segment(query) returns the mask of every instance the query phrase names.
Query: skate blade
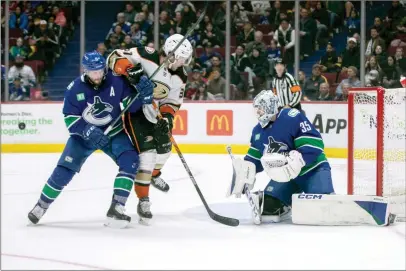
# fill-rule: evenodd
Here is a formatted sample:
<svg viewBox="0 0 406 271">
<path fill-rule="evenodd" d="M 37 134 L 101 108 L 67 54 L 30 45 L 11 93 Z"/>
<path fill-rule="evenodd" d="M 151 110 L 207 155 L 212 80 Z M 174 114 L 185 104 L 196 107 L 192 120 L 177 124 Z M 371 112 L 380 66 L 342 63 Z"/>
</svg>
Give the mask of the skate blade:
<svg viewBox="0 0 406 271">
<path fill-rule="evenodd" d="M 168 193 L 170 189 L 171 188 L 163 189 L 160 187 L 159 187 L 152 185 L 154 188 L 164 193 Z"/>
<path fill-rule="evenodd" d="M 260 225 L 262 223 L 262 219 L 261 215 L 255 215 L 253 212 L 252 215 L 252 220 L 255 225 Z"/>
<path fill-rule="evenodd" d="M 142 218 L 140 217 L 138 221 L 139 224 L 146 226 L 150 226 L 151 224 L 151 219 L 147 218 Z"/>
<path fill-rule="evenodd" d="M 104 226 L 111 228 L 120 229 L 126 228 L 130 222 L 125 220 L 117 220 L 113 218 L 107 218 L 106 223 L 105 221 Z"/>
<path fill-rule="evenodd" d="M 279 223 L 281 221 L 281 217 L 276 215 L 262 215 L 262 221 L 265 223 Z"/>
<path fill-rule="evenodd" d="M 288 212 L 280 216 L 276 215 L 262 215 L 262 221 L 266 223 L 279 223 L 287 220 L 291 218 L 291 211 L 289 210 Z"/>
</svg>

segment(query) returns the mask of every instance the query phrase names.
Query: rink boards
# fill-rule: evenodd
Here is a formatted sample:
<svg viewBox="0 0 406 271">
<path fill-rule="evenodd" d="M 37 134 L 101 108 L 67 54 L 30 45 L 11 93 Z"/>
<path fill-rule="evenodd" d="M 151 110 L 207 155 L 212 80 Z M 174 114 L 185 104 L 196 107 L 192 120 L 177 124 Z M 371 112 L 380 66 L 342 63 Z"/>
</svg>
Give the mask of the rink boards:
<svg viewBox="0 0 406 271">
<path fill-rule="evenodd" d="M 173 134 L 183 153 L 206 153 L 217 154 L 226 153 L 225 145 L 232 144 L 235 153 L 242 154 L 247 152 L 252 129 L 257 124 L 251 102 L 185 102 L 175 118 Z M 61 103 L 16 103 L 12 104 L 3 104 L 1 111 L 1 147 L 3 153 L 24 152 L 36 152 L 40 153 L 61 152 L 69 135 L 63 119 Z M 326 154 L 330 157 L 342 158 L 346 157 L 347 137 L 347 103 L 302 103 L 307 116 L 320 132 L 324 140 Z M 371 126 L 371 131 L 375 128 Z"/>
</svg>

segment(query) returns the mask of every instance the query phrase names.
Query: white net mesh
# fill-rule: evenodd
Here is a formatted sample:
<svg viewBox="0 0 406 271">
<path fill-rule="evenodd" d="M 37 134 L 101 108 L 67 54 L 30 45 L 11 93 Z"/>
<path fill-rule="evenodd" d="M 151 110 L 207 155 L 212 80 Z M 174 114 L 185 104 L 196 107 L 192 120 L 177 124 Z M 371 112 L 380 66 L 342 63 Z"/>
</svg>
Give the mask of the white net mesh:
<svg viewBox="0 0 406 271">
<path fill-rule="evenodd" d="M 406 111 L 406 89 L 385 89 L 383 110 L 384 112 L 383 139 L 383 177 L 382 175 L 383 196 L 389 196 L 395 204 L 397 209 L 395 213 L 400 212 L 404 214 L 406 197 L 406 184 L 405 180 L 406 170 L 406 123 L 405 119 Z M 354 146 L 354 170 L 353 174 L 354 178 L 354 194 L 371 195 L 376 195 L 376 190 L 377 182 L 381 179 L 376 174 L 377 144 L 377 111 L 378 106 L 377 101 L 377 91 L 357 91 L 354 95 L 354 136 L 353 140 Z"/>
</svg>

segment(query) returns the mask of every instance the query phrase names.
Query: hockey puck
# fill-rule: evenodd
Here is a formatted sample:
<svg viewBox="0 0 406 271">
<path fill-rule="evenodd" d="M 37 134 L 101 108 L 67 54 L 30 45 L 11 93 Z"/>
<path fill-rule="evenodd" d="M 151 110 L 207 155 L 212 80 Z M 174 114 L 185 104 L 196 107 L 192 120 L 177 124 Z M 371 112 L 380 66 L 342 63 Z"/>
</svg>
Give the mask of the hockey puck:
<svg viewBox="0 0 406 271">
<path fill-rule="evenodd" d="M 26 126 L 26 124 L 22 122 L 18 124 L 18 126 L 20 130 L 24 130 Z"/>
</svg>

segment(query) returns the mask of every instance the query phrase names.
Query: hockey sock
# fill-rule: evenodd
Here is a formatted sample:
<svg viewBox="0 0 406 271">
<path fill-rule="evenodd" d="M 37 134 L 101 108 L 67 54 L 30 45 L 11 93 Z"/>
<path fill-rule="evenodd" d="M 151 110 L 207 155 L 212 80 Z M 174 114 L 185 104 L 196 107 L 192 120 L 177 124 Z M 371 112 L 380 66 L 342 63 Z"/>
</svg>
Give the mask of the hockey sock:
<svg viewBox="0 0 406 271">
<path fill-rule="evenodd" d="M 52 176 L 51 176 L 43 188 L 38 202 L 40 206 L 46 209 L 49 208 L 50 204 L 57 198 L 62 191 L 63 187 L 58 185 L 52 180 Z"/>
<path fill-rule="evenodd" d="M 57 198 L 62 191 L 65 186 L 69 183 L 75 174 L 75 172 L 65 167 L 61 166 L 57 166 L 54 170 L 52 174 L 43 188 L 38 202 L 42 208 L 48 208 L 53 201 Z"/>
<path fill-rule="evenodd" d="M 161 169 L 160 168 L 158 169 L 156 168 L 153 170 L 152 177 L 159 177 L 161 174 L 161 170 L 160 172 Z"/>
<path fill-rule="evenodd" d="M 116 177 L 115 180 L 114 185 L 114 189 L 113 202 L 119 203 L 124 206 L 132 189 L 134 181 L 133 180 L 133 176 L 134 175 L 123 172 L 119 172 Z"/>
<path fill-rule="evenodd" d="M 148 184 L 140 184 L 136 183 L 134 186 L 135 193 L 136 193 L 139 199 L 150 196 L 149 195 L 149 189 L 150 185 Z"/>
</svg>

